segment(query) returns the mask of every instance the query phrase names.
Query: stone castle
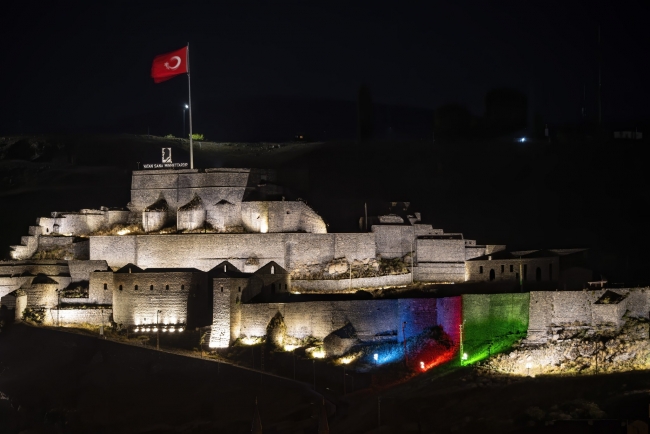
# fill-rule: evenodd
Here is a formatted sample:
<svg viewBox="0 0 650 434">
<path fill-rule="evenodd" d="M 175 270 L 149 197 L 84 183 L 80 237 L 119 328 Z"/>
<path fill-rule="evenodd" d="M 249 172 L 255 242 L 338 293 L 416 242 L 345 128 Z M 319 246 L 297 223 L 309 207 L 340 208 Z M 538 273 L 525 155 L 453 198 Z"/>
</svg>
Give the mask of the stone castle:
<svg viewBox="0 0 650 434">
<path fill-rule="evenodd" d="M 272 170 L 222 169 L 145 170 L 133 172 L 130 203 L 123 209 L 83 209 L 78 212 L 52 212 L 51 217 L 39 217 L 19 246 L 12 246 L 12 260 L 0 263 L 0 296 L 3 304 L 16 308 L 17 318 L 27 310 L 40 312 L 45 323 L 64 325 L 81 323 L 114 324 L 140 333 L 160 329 L 171 332 L 202 326 L 210 330 L 210 347 L 225 347 L 238 339 L 264 336 L 269 320 L 279 313 L 288 325 L 287 335 L 297 340 L 310 336 L 322 339 L 352 322 L 360 339 L 366 341 L 398 339 L 401 313 L 416 310 L 414 302 L 406 300 L 346 300 L 347 296 L 362 288 L 369 290 L 410 285 L 416 282 L 458 283 L 469 282 L 549 282 L 556 287 L 583 285 L 591 276 L 579 261 L 584 250 L 544 250 L 509 252 L 502 245 L 480 245 L 458 233 L 447 233 L 423 222 L 420 213 L 411 211 L 408 203 L 394 202 L 385 215 L 362 217 L 359 233 L 329 233 L 323 219 L 302 200 L 285 200 L 285 190 L 276 183 L 276 174 Z M 440 298 L 424 310 L 442 323 L 451 306 Z M 299 294 L 328 294 L 330 301 L 304 302 Z"/>
</svg>

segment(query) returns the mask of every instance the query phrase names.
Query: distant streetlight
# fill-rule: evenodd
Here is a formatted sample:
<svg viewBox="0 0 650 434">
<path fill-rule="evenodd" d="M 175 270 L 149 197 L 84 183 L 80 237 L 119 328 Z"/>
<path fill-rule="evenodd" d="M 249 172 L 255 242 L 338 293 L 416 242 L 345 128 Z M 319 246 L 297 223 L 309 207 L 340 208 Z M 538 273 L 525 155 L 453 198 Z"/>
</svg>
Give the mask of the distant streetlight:
<svg viewBox="0 0 650 434">
<path fill-rule="evenodd" d="M 183 108 L 183 138 L 187 138 L 185 136 L 185 117 L 186 119 L 185 113 L 188 108 L 189 108 L 188 104 L 185 104 Z"/>
</svg>

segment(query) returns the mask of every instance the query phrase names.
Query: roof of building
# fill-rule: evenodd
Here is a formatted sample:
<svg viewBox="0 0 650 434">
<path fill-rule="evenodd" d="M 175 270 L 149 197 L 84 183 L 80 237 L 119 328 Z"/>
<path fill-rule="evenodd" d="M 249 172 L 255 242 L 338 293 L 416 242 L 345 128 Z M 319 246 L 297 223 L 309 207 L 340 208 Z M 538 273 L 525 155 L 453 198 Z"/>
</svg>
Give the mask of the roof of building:
<svg viewBox="0 0 650 434">
<path fill-rule="evenodd" d="M 228 261 L 223 261 L 208 272 L 212 278 L 250 278 L 252 275 L 252 273 L 246 273 L 242 272 L 232 264 Z"/>
<path fill-rule="evenodd" d="M 138 273 L 143 272 L 143 269 L 131 263 L 129 263 L 124 266 L 116 271 L 114 272 L 117 273 Z"/>
<path fill-rule="evenodd" d="M 258 269 L 258 270 L 253 273 L 257 275 L 262 274 L 290 274 L 289 272 L 282 267 L 278 265 L 275 261 L 271 261 L 266 264 Z M 272 273 L 271 267 L 273 267 L 273 271 Z"/>
</svg>

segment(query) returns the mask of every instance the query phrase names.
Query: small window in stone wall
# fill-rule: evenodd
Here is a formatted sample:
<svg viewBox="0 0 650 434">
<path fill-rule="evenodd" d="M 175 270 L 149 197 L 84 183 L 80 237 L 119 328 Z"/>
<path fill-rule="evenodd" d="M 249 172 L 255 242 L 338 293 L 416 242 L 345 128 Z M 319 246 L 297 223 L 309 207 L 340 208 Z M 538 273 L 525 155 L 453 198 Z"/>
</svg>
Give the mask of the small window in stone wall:
<svg viewBox="0 0 650 434">
<path fill-rule="evenodd" d="M 138 289 L 138 285 L 135 285 L 134 288 L 136 292 Z"/>
<path fill-rule="evenodd" d="M 123 286 L 121 285 L 119 285 L 119 290 L 122 291 L 123 290 Z"/>
<path fill-rule="evenodd" d="M 165 289 L 168 290 L 169 290 L 169 285 L 166 285 Z"/>
<path fill-rule="evenodd" d="M 221 286 L 220 289 L 221 292 L 223 292 L 223 286 Z"/>
<path fill-rule="evenodd" d="M 501 273 L 504 273 L 505 271 L 505 265 L 501 265 Z"/>
<path fill-rule="evenodd" d="M 241 287 L 238 287 L 238 292 L 241 293 Z"/>
<path fill-rule="evenodd" d="M 514 271 L 514 266 L 512 265 L 511 264 L 509 268 L 511 273 L 512 272 Z"/>
<path fill-rule="evenodd" d="M 106 290 L 108 289 L 108 287 L 107 283 L 104 283 L 103 285 L 103 289 Z"/>
<path fill-rule="evenodd" d="M 483 274 L 483 266 L 479 266 L 479 273 L 482 274 Z"/>
<path fill-rule="evenodd" d="M 154 285 L 150 285 L 150 290 L 154 290 Z"/>
<path fill-rule="evenodd" d="M 185 285 L 181 285 L 181 290 L 184 290 L 185 289 Z"/>
</svg>

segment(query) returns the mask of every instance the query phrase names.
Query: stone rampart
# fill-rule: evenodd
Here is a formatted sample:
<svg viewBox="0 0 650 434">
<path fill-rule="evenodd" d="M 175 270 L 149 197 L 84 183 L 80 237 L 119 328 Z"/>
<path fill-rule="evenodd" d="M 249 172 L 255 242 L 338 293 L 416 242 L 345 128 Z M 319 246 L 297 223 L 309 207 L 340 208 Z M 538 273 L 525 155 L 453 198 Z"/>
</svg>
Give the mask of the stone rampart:
<svg viewBox="0 0 650 434">
<path fill-rule="evenodd" d="M 377 254 L 384 258 L 401 258 L 415 249 L 413 240 L 414 234 L 414 227 L 402 225 L 373 225 L 371 229 L 376 238 Z"/>
<path fill-rule="evenodd" d="M 43 325 L 59 325 L 63 326 L 90 325 L 98 326 L 102 325 L 109 326 L 112 310 L 109 308 L 100 309 L 96 308 L 84 309 L 63 309 L 59 310 L 55 308 L 46 310 Z"/>
<path fill-rule="evenodd" d="M 530 305 L 530 317 L 528 331 L 528 342 L 543 342 L 551 338 L 553 334 L 553 328 L 571 328 L 609 326 L 620 327 L 624 321 L 623 315 L 641 318 L 648 318 L 648 307 L 650 303 L 650 288 L 632 288 L 630 289 L 610 289 L 574 291 L 536 292 L 531 292 Z M 626 297 L 617 303 L 607 304 L 596 304 L 606 291 L 610 291 Z"/>
<path fill-rule="evenodd" d="M 242 304 L 242 312 L 240 336 L 265 336 L 268 323 L 278 311 L 282 314 L 287 328 L 287 335 L 299 339 L 311 336 L 321 339 L 349 323 L 354 327 L 360 340 L 365 341 L 376 341 L 397 338 L 397 300 L 358 300 L 350 301 L 287 303 Z"/>
<path fill-rule="evenodd" d="M 114 281 L 114 275 L 112 271 L 94 271 L 89 273 L 89 303 L 98 304 L 113 304 L 113 292 L 115 288 Z"/>
<path fill-rule="evenodd" d="M 403 286 L 411 283 L 411 274 L 391 275 L 363 278 L 328 280 L 292 280 L 292 287 L 294 291 L 311 291 L 341 293 L 362 288 L 377 288 L 395 286 Z"/>
<path fill-rule="evenodd" d="M 106 260 L 110 267 L 121 267 L 131 262 L 143 268 L 157 267 L 174 268 L 195 267 L 206 272 L 226 259 L 239 269 L 244 269 L 244 265 L 249 258 L 257 258 L 261 265 L 273 261 L 289 271 L 298 264 L 325 264 L 340 256 L 349 260 L 375 258 L 374 234 L 356 234 L 268 233 L 266 234 L 199 234 L 96 236 L 90 237 L 91 260 Z"/>
<path fill-rule="evenodd" d="M 68 262 L 69 272 L 72 282 L 84 281 L 88 281 L 90 277 L 91 272 L 96 271 L 103 271 L 108 270 L 108 265 L 105 260 L 86 261 L 78 260 L 72 260 Z"/>
<path fill-rule="evenodd" d="M 418 262 L 464 262 L 466 257 L 465 248 L 465 240 L 461 239 L 417 239 L 417 246 L 416 250 L 417 254 Z"/>
<path fill-rule="evenodd" d="M 559 277 L 559 257 L 539 258 L 524 258 L 520 259 L 484 260 L 476 260 L 465 262 L 467 279 L 471 281 L 509 280 L 516 281 L 519 279 L 519 273 L 522 272 L 524 281 L 534 281 L 539 277 L 541 281 L 557 281 Z M 537 270 L 537 269 L 539 269 L 539 276 Z"/>
<path fill-rule="evenodd" d="M 464 360 L 471 363 L 508 348 L 517 340 L 525 336 L 529 322 L 529 308 L 530 302 L 529 293 L 516 293 L 514 294 L 468 294 L 462 295 L 463 333 L 462 341 L 463 345 Z"/>
<path fill-rule="evenodd" d="M 465 282 L 465 263 L 427 263 L 419 262 L 414 268 L 414 280 L 424 282 Z"/>
<path fill-rule="evenodd" d="M 207 292 L 207 277 L 204 273 L 175 271 L 170 273 L 160 272 L 114 273 L 113 309 L 115 322 L 126 326 L 158 323 L 163 324 L 186 324 L 188 320 L 188 308 L 190 296 L 201 292 L 201 288 Z"/>
</svg>

